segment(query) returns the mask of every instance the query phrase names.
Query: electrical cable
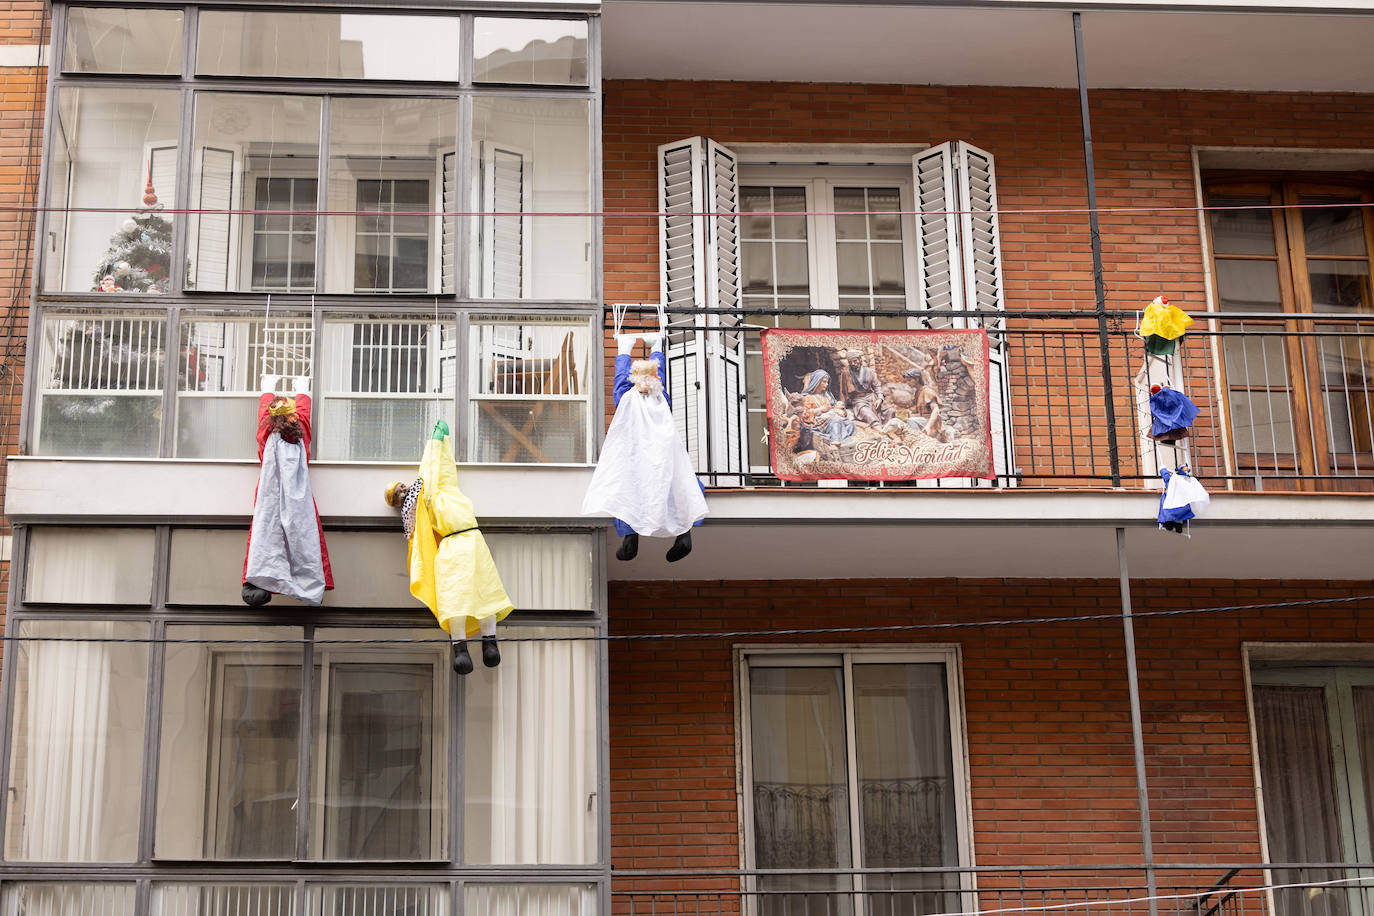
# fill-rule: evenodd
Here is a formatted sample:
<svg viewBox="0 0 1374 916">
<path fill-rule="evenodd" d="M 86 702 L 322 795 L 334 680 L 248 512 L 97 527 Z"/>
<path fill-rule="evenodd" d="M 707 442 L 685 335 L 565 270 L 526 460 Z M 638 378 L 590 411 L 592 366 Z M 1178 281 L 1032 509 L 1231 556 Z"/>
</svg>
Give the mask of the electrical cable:
<svg viewBox="0 0 1374 916">
<path fill-rule="evenodd" d="M 874 633 L 921 632 L 1093 622 L 1120 621 L 1120 612 L 1098 614 L 1043 616 L 1039 617 L 839 627 L 816 627 L 695 632 L 663 632 L 640 634 L 604 634 L 557 636 L 497 636 L 498 641 L 510 643 L 583 642 L 625 642 L 703 640 Z M 0 642 L 115 643 L 186 645 L 304 645 L 400 645 L 451 644 L 450 636 L 440 639 L 427 637 L 393 638 L 378 637 L 335 639 L 287 638 L 216 638 L 21 636 L 5 632 Z M 1135 620 L 1216 614 L 1253 610 L 1282 609 L 1374 601 L 1374 594 L 1240 605 L 1132 612 Z M 175 621 L 171 626 L 252 626 L 247 623 L 203 623 L 199 621 Z M 316 624 L 322 628 L 359 626 L 346 623 Z M 108 617 L 84 622 L 115 623 Z M 83 622 L 72 618 L 64 618 L 62 622 Z"/>
</svg>

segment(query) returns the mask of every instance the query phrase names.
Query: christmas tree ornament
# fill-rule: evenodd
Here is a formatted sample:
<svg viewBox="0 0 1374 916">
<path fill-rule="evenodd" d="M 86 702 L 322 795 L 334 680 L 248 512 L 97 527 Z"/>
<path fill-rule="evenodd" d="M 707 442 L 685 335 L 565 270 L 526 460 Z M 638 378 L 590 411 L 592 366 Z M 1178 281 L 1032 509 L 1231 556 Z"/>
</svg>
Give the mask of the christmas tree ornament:
<svg viewBox="0 0 1374 916">
<path fill-rule="evenodd" d="M 393 482 L 384 495 L 388 505 L 402 510 L 403 531 L 407 540 L 408 571 L 411 594 L 428 607 L 453 642 L 453 669 L 460 675 L 470 674 L 474 666 L 466 642 L 471 636 L 481 633 L 483 665 L 492 668 L 501 662 L 495 634 L 497 623 L 515 609 L 505 590 L 471 504 L 459 487 L 448 424 L 439 420 L 425 444 L 416 479 L 409 482 Z"/>
</svg>

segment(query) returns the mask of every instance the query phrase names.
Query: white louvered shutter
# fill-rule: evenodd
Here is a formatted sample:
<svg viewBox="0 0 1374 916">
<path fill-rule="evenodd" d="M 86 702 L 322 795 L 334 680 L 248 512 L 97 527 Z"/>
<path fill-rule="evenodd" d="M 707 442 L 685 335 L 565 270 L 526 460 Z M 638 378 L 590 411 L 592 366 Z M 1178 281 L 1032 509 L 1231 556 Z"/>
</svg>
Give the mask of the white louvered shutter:
<svg viewBox="0 0 1374 916">
<path fill-rule="evenodd" d="M 740 283 L 737 159 L 731 151 L 716 142 L 697 137 L 659 146 L 660 300 L 669 311 L 668 387 L 678 431 L 699 472 L 714 471 L 713 483 L 723 485 L 742 484 L 745 458 L 744 333 L 711 329 L 741 325 L 741 314 L 673 314 L 672 309 L 739 309 Z"/>
<path fill-rule="evenodd" d="M 479 296 L 499 298 L 519 298 L 527 294 L 525 217 L 490 215 L 481 220 Z M 519 151 L 483 143 L 481 147 L 481 189 L 482 211 L 492 214 L 522 214 L 526 212 L 526 155 Z"/>
<path fill-rule="evenodd" d="M 918 214 L 917 235 L 919 308 L 934 310 L 1003 311 L 1005 307 L 1002 277 L 994 160 L 991 154 L 961 141 L 950 141 L 913 156 Z M 1015 485 L 1005 475 L 1015 474 L 1007 361 L 1007 342 L 1003 319 L 957 316 L 926 319 L 929 327 L 986 328 L 990 338 L 989 394 L 995 470 L 1002 485 Z M 969 481 L 968 485 L 989 486 L 989 481 Z"/>
<path fill-rule="evenodd" d="M 955 178 L 955 143 L 943 143 L 912 157 L 916 207 L 920 214 L 916 219 L 918 302 L 919 309 L 946 311 L 960 309 L 963 298 L 961 278 L 960 229 Z M 961 321 L 946 315 L 922 319 L 925 326 L 938 328 L 961 327 Z"/>
<path fill-rule="evenodd" d="M 440 235 L 441 290 L 446 293 L 456 292 L 457 270 L 456 248 L 457 244 L 457 216 L 446 215 L 440 219 Z M 458 211 L 458 194 L 457 155 L 455 151 L 443 153 L 441 172 L 441 208 L 447 215 Z"/>
<path fill-rule="evenodd" d="M 230 260 L 231 218 L 228 214 L 200 214 L 198 221 L 196 247 L 196 288 L 204 290 L 228 290 L 228 276 Z M 234 151 L 207 147 L 200 149 L 200 161 L 198 198 L 194 206 L 202 210 L 218 209 L 225 210 L 233 208 Z"/>
<path fill-rule="evenodd" d="M 959 207 L 961 214 L 964 295 L 968 310 L 1005 311 L 994 159 L 990 153 L 960 141 L 958 149 Z M 990 371 L 989 388 L 995 471 L 1002 480 L 1015 471 L 1007 359 L 1008 346 L 1004 318 L 971 320 L 970 326 L 982 326 L 988 331 L 990 339 Z"/>
</svg>

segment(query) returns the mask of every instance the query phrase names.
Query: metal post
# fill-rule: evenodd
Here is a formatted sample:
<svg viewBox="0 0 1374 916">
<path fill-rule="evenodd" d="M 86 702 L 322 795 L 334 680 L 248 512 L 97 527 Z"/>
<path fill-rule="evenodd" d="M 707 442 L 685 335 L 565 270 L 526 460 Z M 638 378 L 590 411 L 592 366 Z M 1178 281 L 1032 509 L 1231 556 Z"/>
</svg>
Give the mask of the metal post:
<svg viewBox="0 0 1374 916">
<path fill-rule="evenodd" d="M 1089 213 L 1090 240 L 1092 254 L 1100 353 L 1110 466 L 1114 488 L 1121 485 L 1120 461 L 1116 428 L 1109 334 L 1100 231 L 1098 216 L 1092 139 L 1080 12 L 1072 12 L 1072 18 L 1086 174 L 1086 185 Z"/>
<path fill-rule="evenodd" d="M 1134 757 L 1137 787 L 1142 847 L 1150 916 L 1158 916 L 1156 873 L 1152 842 L 1143 741 L 1143 735 L 1129 579 L 1125 543 L 1125 528 L 1117 527 L 1115 531 L 1119 569 L 1121 603 Z"/>
</svg>

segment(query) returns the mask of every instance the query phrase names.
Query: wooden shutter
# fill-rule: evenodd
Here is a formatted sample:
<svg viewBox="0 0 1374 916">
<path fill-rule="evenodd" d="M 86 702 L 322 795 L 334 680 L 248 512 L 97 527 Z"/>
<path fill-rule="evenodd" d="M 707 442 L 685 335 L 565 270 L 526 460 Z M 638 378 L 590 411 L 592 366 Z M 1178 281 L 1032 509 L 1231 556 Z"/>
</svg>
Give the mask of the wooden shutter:
<svg viewBox="0 0 1374 916">
<path fill-rule="evenodd" d="M 918 307 L 933 310 L 1003 311 L 1005 307 L 1002 277 L 994 158 L 988 152 L 961 141 L 951 141 L 931 148 L 913 157 L 917 210 Z M 954 315 L 931 317 L 924 322 L 930 327 L 983 327 L 990 336 L 990 408 L 995 470 L 1003 485 L 1015 485 L 1004 476 L 1015 473 L 1005 328 L 1004 319 Z M 988 486 L 988 482 L 968 482 L 972 485 Z"/>
<path fill-rule="evenodd" d="M 738 327 L 744 320 L 739 310 L 740 280 L 737 158 L 729 149 L 713 141 L 697 137 L 659 146 L 660 300 L 670 311 L 667 348 L 668 386 L 678 430 L 699 472 L 715 472 L 712 483 L 727 485 L 742 483 L 745 468 L 744 331 L 717 330 Z M 730 311 L 704 314 L 675 314 L 670 310 L 683 308 Z"/>
</svg>

